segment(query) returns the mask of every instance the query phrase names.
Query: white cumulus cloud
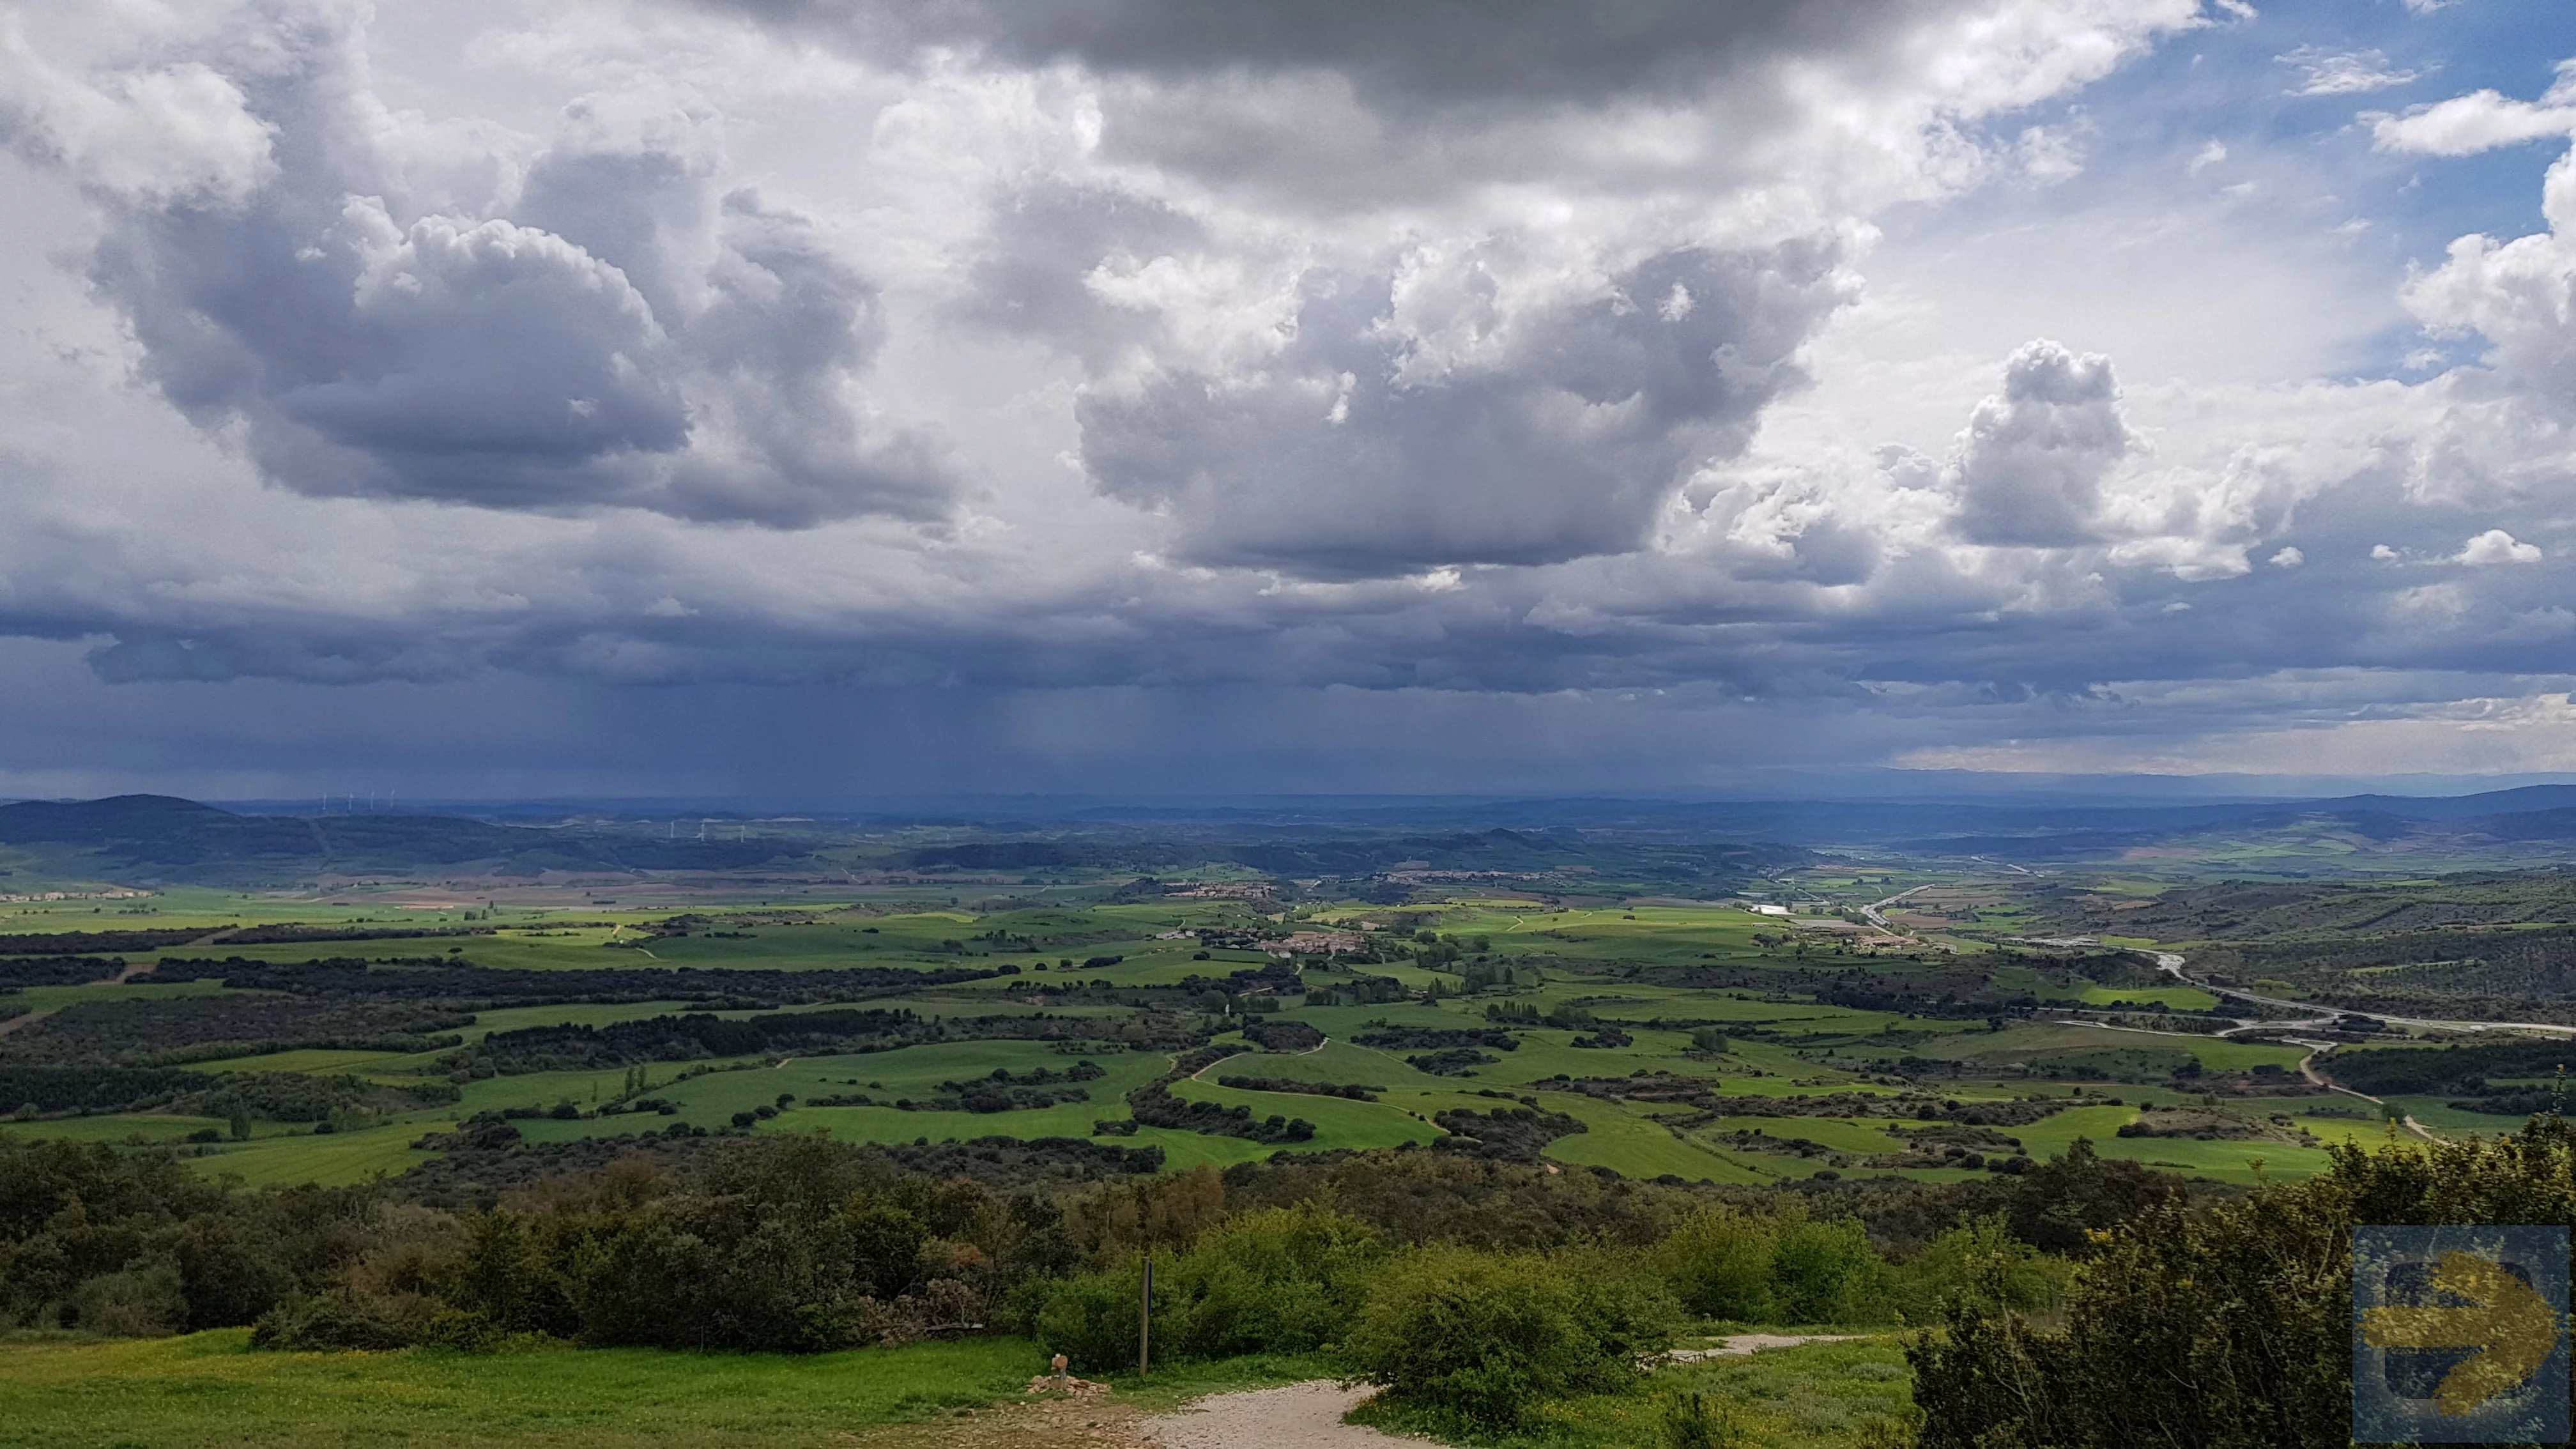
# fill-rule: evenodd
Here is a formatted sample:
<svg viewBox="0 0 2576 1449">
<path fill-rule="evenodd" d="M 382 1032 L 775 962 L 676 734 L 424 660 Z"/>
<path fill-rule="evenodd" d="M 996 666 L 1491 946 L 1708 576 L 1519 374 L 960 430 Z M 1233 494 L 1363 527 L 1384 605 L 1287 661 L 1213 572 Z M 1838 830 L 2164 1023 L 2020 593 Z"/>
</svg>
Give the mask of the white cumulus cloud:
<svg viewBox="0 0 2576 1449">
<path fill-rule="evenodd" d="M 2504 564 L 2537 564 L 2546 556 L 2539 546 L 2518 540 L 2510 533 L 2502 529 L 2489 529 L 2469 539 L 2454 557 L 2455 562 L 2476 566 Z"/>
</svg>

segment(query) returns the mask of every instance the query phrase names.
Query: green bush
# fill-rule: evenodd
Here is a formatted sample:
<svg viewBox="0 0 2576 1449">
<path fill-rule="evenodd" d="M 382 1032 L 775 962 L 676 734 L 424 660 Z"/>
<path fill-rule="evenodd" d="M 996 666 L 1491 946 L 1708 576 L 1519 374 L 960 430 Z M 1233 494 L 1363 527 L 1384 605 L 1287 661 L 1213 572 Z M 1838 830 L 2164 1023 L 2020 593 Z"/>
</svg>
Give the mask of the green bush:
<svg viewBox="0 0 2576 1449">
<path fill-rule="evenodd" d="M 1683 1391 L 1665 1398 L 1660 1426 L 1663 1449 L 1739 1449 L 1749 1443 L 1730 1403 L 1700 1391 Z"/>
<path fill-rule="evenodd" d="M 1887 1322 L 1893 1313 L 1887 1290 L 1887 1271 L 1857 1220 L 1817 1221 L 1794 1215 L 1781 1219 L 1772 1260 L 1772 1303 L 1777 1320 L 1784 1323 L 1853 1325 Z"/>
<path fill-rule="evenodd" d="M 2013 1237 L 2001 1215 L 1989 1215 L 1947 1230 L 1895 1272 L 1896 1296 L 1910 1322 L 1931 1323 L 1953 1306 L 1970 1306 L 1989 1312 L 2037 1312 L 2056 1307 L 2070 1280 L 2072 1264 L 2047 1256 Z"/>
<path fill-rule="evenodd" d="M 297 1276 L 274 1225 L 243 1213 L 203 1216 L 178 1228 L 173 1244 L 188 1306 L 186 1329 L 197 1330 L 253 1322 L 297 1289 Z"/>
<path fill-rule="evenodd" d="M 1699 1317 L 1765 1323 L 1773 1319 L 1772 1262 L 1777 1241 L 1773 1220 L 1724 1204 L 1704 1209 L 1684 1221 L 1654 1251 L 1652 1262 L 1684 1308 Z"/>
<path fill-rule="evenodd" d="M 2062 1331 L 2039 1332 L 2012 1313 L 1969 1302 L 1952 1306 L 1945 1331 L 1910 1346 L 1925 1449 L 2040 1444 L 2085 1449 L 2142 1444 L 2199 1445 L 2219 1449 L 2346 1445 L 2350 1432 L 2351 1230 L 2355 1225 L 2567 1223 L 2576 1212 L 2576 1127 L 2556 1119 L 2537 1119 L 2513 1137 L 2431 1145 L 2392 1144 L 2376 1152 L 2338 1145 L 2328 1173 L 2197 1211 L 2171 1207 L 2107 1234 L 2068 1294 Z"/>
<path fill-rule="evenodd" d="M 1375 1283 L 1342 1349 L 1362 1377 L 1386 1387 L 1385 1407 L 1454 1432 L 1501 1432 L 1523 1427 L 1538 1404 L 1577 1395 L 1621 1391 L 1642 1379 L 1644 1359 L 1668 1346 L 1679 1311 L 1660 1281 L 1604 1251 L 1575 1251 L 1551 1255 L 1486 1253 L 1455 1247 L 1429 1247 L 1393 1261 Z"/>
<path fill-rule="evenodd" d="M 1339 1339 L 1360 1308 L 1368 1272 L 1383 1256 L 1368 1226 L 1323 1209 L 1297 1207 L 1244 1214 L 1209 1230 L 1176 1266 L 1170 1281 L 1183 1310 L 1176 1348 L 1191 1357 L 1212 1359 L 1256 1352 L 1304 1353 L 1324 1348 Z"/>
<path fill-rule="evenodd" d="M 1692 1215 L 1663 1240 L 1650 1257 L 1654 1268 L 1688 1312 L 1707 1318 L 1783 1324 L 1862 1324 L 1886 1321 L 1891 1312 L 1887 1270 L 1857 1221 L 1813 1221 L 1795 1206 L 1776 1216 L 1762 1216 L 1719 1204 Z"/>
<path fill-rule="evenodd" d="M 1141 1272 L 1082 1274 L 1057 1284 L 1036 1317 L 1038 1341 L 1048 1350 L 1065 1354 L 1075 1372 L 1100 1374 L 1131 1366 L 1136 1362 L 1139 1334 Z"/>
<path fill-rule="evenodd" d="M 181 1332 L 186 1323 L 187 1305 L 179 1270 L 167 1262 L 152 1262 L 112 1274 L 92 1278 L 80 1284 L 73 1297 L 78 1328 L 108 1337 L 157 1337 Z"/>
<path fill-rule="evenodd" d="M 1374 1235 L 1364 1224 L 1324 1209 L 1303 1205 L 1242 1214 L 1208 1229 L 1187 1252 L 1157 1262 L 1153 1326 L 1154 1360 L 1212 1359 L 1257 1352 L 1304 1353 L 1328 1347 L 1338 1339 L 1359 1310 L 1369 1269 L 1383 1258 Z M 1134 1363 L 1137 1351 L 1142 1266 L 1069 1278 L 1055 1289 L 1037 1316 L 1038 1336 L 1051 1351 L 1064 1352 L 1079 1370 L 1104 1371 Z"/>
<path fill-rule="evenodd" d="M 848 1347 L 910 1319 L 896 1301 L 931 1288 L 932 1268 L 949 1275 L 987 1261 L 979 1249 L 961 1259 L 953 1243 L 943 1263 L 930 1263 L 930 1223 L 891 1193 L 859 1186 L 848 1157 L 811 1138 L 748 1145 L 719 1164 L 725 1170 L 678 1192 L 639 1182 L 634 1191 L 603 1190 L 594 1201 L 567 1200 L 546 1211 L 494 1211 L 470 1220 L 458 1258 L 432 1286 L 464 1320 L 440 1330 L 464 1338 L 540 1335 L 591 1344 L 702 1350 L 823 1351 Z M 977 1293 L 942 1289 L 942 1303 L 962 1310 L 980 1307 Z M 923 1187 L 932 1200 L 944 1189 Z"/>
<path fill-rule="evenodd" d="M 435 1306 L 432 1300 L 412 1293 L 390 1294 L 367 1293 L 347 1288 L 333 1288 L 319 1295 L 289 1300 L 267 1311 L 255 1324 L 250 1345 L 258 1349 L 301 1350 L 387 1350 L 409 1347 L 430 1341 Z"/>
</svg>

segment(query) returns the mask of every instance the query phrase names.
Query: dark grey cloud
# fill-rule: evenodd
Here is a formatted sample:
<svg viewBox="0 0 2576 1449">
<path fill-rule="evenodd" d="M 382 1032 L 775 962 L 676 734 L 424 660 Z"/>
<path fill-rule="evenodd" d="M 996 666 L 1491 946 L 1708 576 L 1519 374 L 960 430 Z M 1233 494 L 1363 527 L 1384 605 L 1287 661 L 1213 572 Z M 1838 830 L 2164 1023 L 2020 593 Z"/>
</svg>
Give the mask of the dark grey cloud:
<svg viewBox="0 0 2576 1449">
<path fill-rule="evenodd" d="M 138 700 L 247 699 L 296 721 L 262 759 L 289 769 L 337 698 L 398 701 L 348 715 L 392 740 L 477 728 L 475 701 L 580 696 L 557 721 L 512 718 L 552 772 L 607 737 L 634 779 L 734 740 L 791 776 L 816 758 L 1042 761 L 1225 774 L 1231 740 L 1262 770 L 1467 757 L 1454 778 L 1509 778 L 1598 749 L 1611 776 L 1701 750 L 1876 751 L 1989 737 L 2210 732 L 2278 716 L 2320 670 L 2385 681 L 2316 688 L 2305 718 L 2539 685 L 2569 646 L 2565 320 L 2538 304 L 2576 271 L 2560 236 L 2470 245 L 2408 293 L 2426 322 L 2487 337 L 2490 366 L 2433 383 L 2119 386 L 2109 361 L 2009 333 L 1962 340 L 1956 297 L 1898 286 L 1855 308 L 1873 227 L 1899 199 L 1941 206 L 2042 145 L 1996 139 L 2148 39 L 2194 23 L 2184 0 L 1785 5 L 946 4 L 518 7 L 492 0 L 430 61 L 361 35 L 357 0 L 264 0 L 167 41 L 40 76 L 0 50 L 0 125 L 62 226 L 0 237 L 0 633 L 30 634 Z M 86 297 L 47 262 L 97 229 Z M 963 462 L 879 419 L 940 419 Z M 2168 375 L 2080 321 L 2062 335 Z M 45 318 L 9 308 L 49 286 L 70 299 Z"/>
<path fill-rule="evenodd" d="M 890 67 L 945 73 L 960 65 L 1003 76 L 1073 67 L 1093 90 L 1101 158 L 1157 168 L 1277 210 L 1322 215 L 1473 199 L 1479 186 L 1505 178 L 1550 191 L 1628 196 L 1669 187 L 1673 194 L 1776 183 L 1808 142 L 1847 148 L 1846 160 L 1935 138 L 1943 147 L 2045 94 L 2028 80 L 2086 51 L 2103 64 L 2158 32 L 2188 24 L 2195 0 L 2146 0 L 2032 22 L 2015 0 L 1925 0 L 1896 7 L 1862 0 L 1618 0 L 1586 5 L 1534 0 L 1425 0 L 1415 5 L 1303 0 L 1202 4 L 1189 0 L 926 0 L 682 0 L 699 8 Z M 1827 162 L 1799 179 L 1832 191 L 1861 178 Z"/>
<path fill-rule="evenodd" d="M 269 480 L 308 494 L 425 499 L 507 509 L 643 508 L 683 517 L 796 526 L 867 512 L 930 520 L 944 513 L 951 486 L 932 444 L 865 425 L 857 390 L 884 338 L 876 288 L 816 240 L 806 220 L 746 192 L 718 196 L 706 140 L 684 116 L 624 127 L 575 111 L 559 144 L 535 156 L 517 197 L 496 190 L 473 208 L 436 204 L 377 143 L 384 124 L 360 89 L 351 23 L 337 12 L 284 9 L 214 58 L 271 138 L 273 167 L 247 194 L 103 197 L 108 222 L 91 270 L 98 289 L 124 312 L 144 350 L 142 370 L 174 404 L 208 429 L 236 427 Z"/>
<path fill-rule="evenodd" d="M 1904 6 L 1904 16 L 1869 0 L 1602 0 L 1575 6 L 1553 0 L 1417 0 L 1389 5 L 1362 0 L 1277 0 L 1209 5 L 1193 0 L 924 0 L 702 0 L 709 7 L 839 39 L 877 54 L 911 54 L 931 46 L 957 46 L 1016 67 L 1067 61 L 1117 75 L 1171 78 L 1320 69 L 1347 76 L 1375 106 L 1490 106 L 1494 103 L 1587 103 L 1618 95 L 1699 90 L 1715 75 L 1803 54 L 1846 54 L 1888 45 L 1907 25 L 1972 6 L 1935 0 Z"/>
<path fill-rule="evenodd" d="M 1192 0 L 925 0 L 704 0 L 712 7 L 840 38 L 876 53 L 902 55 L 927 47 L 967 47 L 1015 67 L 1073 61 L 1095 70 L 1167 78 L 1229 72 L 1332 71 L 1348 76 L 1373 102 L 1402 106 L 1598 100 L 1613 95 L 1698 88 L 1719 71 L 1787 55 L 1875 47 L 1891 36 L 1888 7 L 1863 0 L 1617 0 L 1572 4 L 1549 0 L 1427 0 L 1390 4 L 1359 0 L 1278 0 L 1210 4 Z M 1911 18 L 1966 6 L 1913 5 Z"/>
</svg>

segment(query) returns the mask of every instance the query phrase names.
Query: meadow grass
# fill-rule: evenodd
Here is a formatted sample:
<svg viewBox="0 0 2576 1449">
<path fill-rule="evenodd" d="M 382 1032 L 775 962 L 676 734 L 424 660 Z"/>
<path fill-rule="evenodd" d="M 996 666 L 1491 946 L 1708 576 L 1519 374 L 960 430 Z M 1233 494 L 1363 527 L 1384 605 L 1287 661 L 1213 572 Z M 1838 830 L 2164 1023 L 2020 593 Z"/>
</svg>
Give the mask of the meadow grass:
<svg viewBox="0 0 2576 1449">
<path fill-rule="evenodd" d="M 1547 1110 L 1562 1112 L 1584 1122 L 1586 1132 L 1555 1139 L 1543 1154 L 1552 1161 L 1575 1166 L 1604 1166 L 1631 1178 L 1654 1178 L 1669 1174 L 1691 1181 L 1726 1183 L 1758 1183 L 1776 1180 L 1785 1173 L 1762 1159 L 1724 1154 L 1678 1136 L 1634 1105 L 1567 1093 L 1545 1093 L 1539 1099 Z"/>
<path fill-rule="evenodd" d="M 2231 1040 L 2194 1034 L 2143 1032 L 2067 1023 L 2021 1023 L 1998 1032 L 1968 1033 L 1916 1049 L 1922 1055 L 1953 1059 L 1998 1062 L 2027 1061 L 2041 1065 L 2081 1053 L 2158 1051 L 2187 1053 L 2211 1071 L 2240 1071 L 2265 1063 L 2289 1069 L 2308 1054 L 2304 1048 Z"/>
<path fill-rule="evenodd" d="M 1173 1095 L 1184 1100 L 1210 1101 L 1225 1107 L 1246 1106 L 1256 1121 L 1275 1115 L 1308 1120 L 1318 1128 L 1315 1141 L 1297 1145 L 1309 1149 L 1324 1145 L 1353 1148 L 1391 1147 L 1404 1142 L 1425 1142 L 1443 1134 L 1398 1106 L 1311 1095 L 1240 1090 L 1203 1082 L 1184 1081 L 1173 1086 Z"/>
<path fill-rule="evenodd" d="M 51 1010 L 82 1003 L 151 1000 L 231 994 L 219 981 L 196 981 L 164 984 L 95 984 L 21 987 L 1 999 L 23 1008 Z"/>
<path fill-rule="evenodd" d="M 1665 1443 L 1664 1420 L 1676 1396 L 1697 1392 L 1714 1418 L 1730 1426 L 1738 1437 L 1715 1441 L 1774 1449 L 1849 1449 L 1873 1423 L 1897 1420 L 1910 1409 L 1910 1378 L 1899 1335 L 1882 1334 L 1835 1342 L 1825 1342 L 1663 1366 L 1633 1392 L 1588 1396 L 1544 1405 L 1524 1431 L 1461 1441 L 1501 1449 L 1624 1449 Z M 1421 1433 L 1427 1427 L 1401 1411 L 1372 1406 L 1359 1417 L 1389 1430 Z"/>
<path fill-rule="evenodd" d="M 361 1130 L 318 1135 L 302 1132 L 296 1135 L 259 1138 L 237 1146 L 221 1147 L 203 1157 L 188 1159 L 197 1172 L 212 1177 L 234 1176 L 250 1187 L 302 1185 L 347 1186 L 381 1176 L 397 1175 L 435 1155 L 410 1147 L 423 1130 L 419 1125 L 389 1123 Z"/>
<path fill-rule="evenodd" d="M 1727 1116 L 1710 1123 L 1704 1130 L 1716 1137 L 1743 1130 L 1759 1131 L 1775 1138 L 1804 1138 L 1838 1152 L 1863 1153 L 1891 1153 L 1904 1151 L 1906 1144 L 1887 1130 L 1894 1119 L 1793 1117 Z"/>
<path fill-rule="evenodd" d="M 207 1129 L 229 1131 L 226 1120 L 176 1115 L 122 1114 L 52 1119 L 25 1123 L 0 1122 L 0 1139 L 27 1141 L 50 1139 L 124 1144 L 139 1140 L 156 1144 L 177 1142 L 194 1132 Z"/>
<path fill-rule="evenodd" d="M 2032 1157 L 2046 1158 L 2061 1155 L 2078 1136 L 2090 1138 L 2099 1157 L 2129 1160 L 2215 1181 L 2247 1185 L 2263 1180 L 2304 1177 L 2323 1170 L 2329 1160 L 2324 1149 L 2277 1142 L 2243 1141 L 2202 1141 L 2186 1138 L 2121 1138 L 2116 1135 L 2118 1127 L 2136 1118 L 2139 1109 L 2131 1105 L 2079 1106 L 2011 1130 Z"/>
<path fill-rule="evenodd" d="M 585 1449 L 677 1445 L 749 1449 L 825 1442 L 846 1431 L 1014 1397 L 1045 1357 L 1024 1339 L 987 1338 L 810 1356 L 682 1354 L 649 1350 L 552 1350 L 469 1356 L 422 1350 L 387 1353 L 252 1353 L 245 1329 L 164 1339 L 99 1342 L 64 1338 L 0 1339 L 0 1449 L 342 1449 L 352 1443 L 430 1449 L 503 1443 L 535 1449 Z"/>
<path fill-rule="evenodd" d="M 309 1048 L 181 1064 L 182 1069 L 210 1074 L 229 1072 L 267 1072 L 323 1074 L 366 1074 L 383 1068 L 388 1063 L 405 1063 L 424 1055 L 380 1051 Z"/>
<path fill-rule="evenodd" d="M 2498 1135 L 2518 1131 L 2529 1119 L 2518 1115 L 2503 1115 L 2461 1110 L 2451 1106 L 2448 1098 L 2427 1096 L 2392 1096 L 2383 1099 L 2442 1135 Z M 2359 1107 L 2369 1104 L 2354 1102 Z"/>
<path fill-rule="evenodd" d="M 1748 1442 L 1781 1449 L 1841 1449 L 1856 1442 L 1869 1424 L 1898 1419 L 1911 1407 L 1910 1378 L 1899 1336 L 1881 1335 L 1840 1342 L 1824 1342 L 1669 1367 L 1653 1376 L 1645 1397 L 1652 1414 L 1644 1434 L 1625 1424 L 1578 1401 L 1559 1422 L 1557 1441 L 1571 1449 L 1655 1442 L 1664 1408 L 1673 1394 L 1695 1391 L 1738 1425 Z"/>
</svg>

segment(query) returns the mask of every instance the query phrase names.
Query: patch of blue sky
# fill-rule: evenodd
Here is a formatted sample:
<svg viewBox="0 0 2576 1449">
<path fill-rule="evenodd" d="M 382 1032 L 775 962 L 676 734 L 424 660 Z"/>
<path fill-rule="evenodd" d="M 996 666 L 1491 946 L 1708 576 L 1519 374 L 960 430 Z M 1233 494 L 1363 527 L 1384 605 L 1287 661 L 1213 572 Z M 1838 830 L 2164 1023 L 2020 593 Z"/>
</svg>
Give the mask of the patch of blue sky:
<svg viewBox="0 0 2576 1449">
<path fill-rule="evenodd" d="M 2082 159 L 2073 175 L 2027 174 L 1930 206 L 1900 208 L 1884 219 L 1888 250 L 1932 256 L 2044 233 L 2061 259 L 2152 245 L 2156 232 L 2190 233 L 2198 243 L 2172 248 L 2173 263 L 2217 267 L 2271 253 L 2281 269 L 2348 296 L 2349 306 L 2312 308 L 2325 330 L 2305 358 L 2315 376 L 2417 378 L 2476 357 L 2478 340 L 2431 337 L 2395 301 L 2410 272 L 2438 265 L 2454 238 L 2480 232 L 2503 240 L 2542 230 L 2541 175 L 2567 148 L 2546 139 L 2461 157 L 2396 154 L 2375 148 L 2368 119 L 2491 87 L 2509 98 L 2535 99 L 2554 82 L 2558 61 L 2576 56 L 2576 8 L 2557 0 L 2464 0 L 2420 12 L 2397 0 L 2289 0 L 2173 38 L 2090 88 L 1988 125 L 1986 140 L 2003 146 L 2035 127 Z M 2120 357 L 2130 376 L 2141 358 Z"/>
</svg>

